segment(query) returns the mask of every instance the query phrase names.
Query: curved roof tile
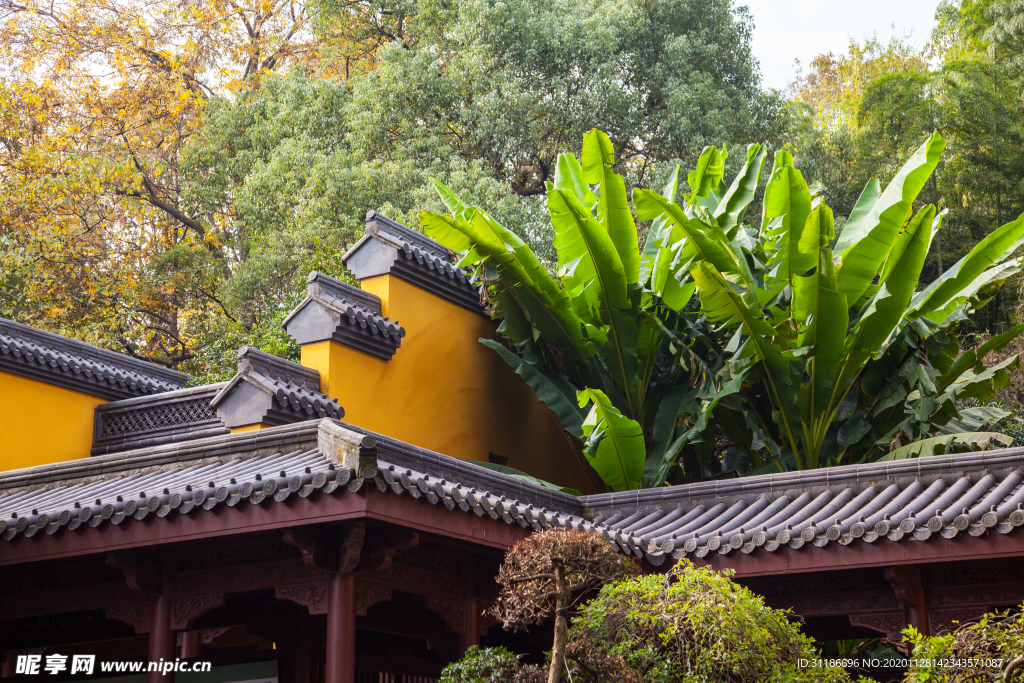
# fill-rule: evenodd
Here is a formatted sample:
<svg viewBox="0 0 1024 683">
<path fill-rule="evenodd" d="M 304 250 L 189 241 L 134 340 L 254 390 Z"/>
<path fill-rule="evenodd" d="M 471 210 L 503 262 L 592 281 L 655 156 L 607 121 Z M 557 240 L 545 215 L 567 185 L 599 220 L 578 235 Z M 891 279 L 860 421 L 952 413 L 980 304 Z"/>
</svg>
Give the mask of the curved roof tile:
<svg viewBox="0 0 1024 683">
<path fill-rule="evenodd" d="M 266 447 L 293 433 L 307 444 L 318 423 L 308 422 L 275 429 L 253 437 L 219 437 L 181 448 L 188 462 L 176 462 L 168 446 L 142 454 L 121 454 L 106 462 L 27 469 L 9 479 L 20 488 L 0 489 L 0 533 L 6 538 L 109 523 L 119 524 L 148 515 L 189 514 L 221 505 L 264 504 L 283 501 L 292 495 L 339 494 L 374 485 L 382 492 L 426 499 L 433 504 L 538 529 L 557 527 L 600 532 L 619 550 L 657 564 L 687 556 L 705 557 L 710 553 L 762 553 L 812 544 L 903 543 L 925 540 L 937 533 L 946 538 L 992 532 L 1005 534 L 1024 524 L 1024 449 L 929 457 L 918 462 L 884 463 L 671 487 L 635 492 L 577 497 L 540 487 L 486 469 L 376 435 L 378 451 L 377 465 L 357 471 L 333 464 L 314 447 L 293 448 L 287 453 L 268 453 Z M 80 473 L 77 480 L 59 481 L 61 469 Z M 140 468 L 147 460 L 157 464 L 151 469 Z"/>
<path fill-rule="evenodd" d="M 143 361 L 5 319 L 0 318 L 0 369 L 92 395 L 115 400 L 161 393 L 183 388 L 188 379 L 187 375 Z"/>
</svg>

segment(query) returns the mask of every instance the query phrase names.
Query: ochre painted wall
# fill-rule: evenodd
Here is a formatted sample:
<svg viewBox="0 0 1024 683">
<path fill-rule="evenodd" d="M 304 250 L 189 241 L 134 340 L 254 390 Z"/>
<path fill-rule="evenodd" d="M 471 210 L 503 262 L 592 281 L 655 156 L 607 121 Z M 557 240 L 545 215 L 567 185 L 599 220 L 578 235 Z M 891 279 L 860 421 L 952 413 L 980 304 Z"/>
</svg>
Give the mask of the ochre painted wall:
<svg viewBox="0 0 1024 683">
<path fill-rule="evenodd" d="M 238 433 L 252 431 L 271 427 L 266 424 L 260 423 L 255 424 L 242 426 L 233 428 L 229 431 L 232 433 Z"/>
<path fill-rule="evenodd" d="M 476 341 L 482 337 L 494 337 L 495 323 L 396 277 L 387 275 L 364 279 L 361 287 L 380 296 L 384 314 L 404 327 L 407 333 L 394 357 L 387 362 L 333 341 L 302 345 L 302 363 L 321 372 L 321 390 L 345 409 L 345 421 L 430 450 L 462 459 L 487 461 L 491 452 L 509 459 L 508 465 L 549 481 L 592 493 L 597 475 L 586 471 L 583 458 L 561 428 L 554 414 L 536 398 L 529 386 L 493 351 Z"/>
<path fill-rule="evenodd" d="M 3 423 L 0 427 L 0 470 L 11 470 L 49 463 L 89 457 L 92 444 L 94 412 L 95 406 L 108 402 L 103 399 L 21 376 L 0 372 L 0 413 L 3 417 Z"/>
</svg>

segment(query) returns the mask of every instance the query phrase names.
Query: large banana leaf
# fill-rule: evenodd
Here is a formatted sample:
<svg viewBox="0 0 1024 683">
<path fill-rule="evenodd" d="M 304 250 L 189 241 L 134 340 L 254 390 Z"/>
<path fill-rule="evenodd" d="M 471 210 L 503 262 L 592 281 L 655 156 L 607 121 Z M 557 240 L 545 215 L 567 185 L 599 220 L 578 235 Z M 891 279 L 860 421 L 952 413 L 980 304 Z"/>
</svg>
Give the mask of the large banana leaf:
<svg viewBox="0 0 1024 683">
<path fill-rule="evenodd" d="M 548 194 L 548 204 L 555 233 L 554 244 L 558 254 L 558 273 L 566 287 L 568 296 L 586 304 L 574 306 L 586 322 L 599 324 L 602 311 L 606 313 L 612 309 L 622 310 L 629 307 L 627 296 L 627 278 L 617 251 L 607 232 L 574 195 L 564 190 L 552 189 Z"/>
<path fill-rule="evenodd" d="M 867 216 L 873 209 L 881 193 L 881 185 L 877 178 L 872 178 L 865 186 L 846 223 L 842 232 L 838 237 L 833 250 L 837 253 L 841 253 L 857 241 L 863 238 L 874 224 L 868 222 Z"/>
<path fill-rule="evenodd" d="M 574 155 L 569 153 L 559 155 L 556 165 L 554 181 L 554 188 L 572 192 L 582 203 L 589 204 L 588 197 L 592 192 L 583 179 L 582 167 Z"/>
<path fill-rule="evenodd" d="M 645 450 L 643 430 L 638 422 L 622 415 L 603 392 L 597 389 L 586 389 L 578 393 L 578 403 L 581 408 L 591 404 L 591 409 L 583 425 L 583 433 L 587 438 L 585 453 L 591 464 L 606 484 L 616 491 L 630 490 L 639 487 L 642 481 L 645 458 Z"/>
<path fill-rule="evenodd" d="M 728 156 L 725 144 L 720 151 L 712 146 L 705 147 L 698 159 L 695 169 L 688 174 L 687 180 L 691 190 L 690 197 L 692 202 L 700 198 L 708 198 L 717 190 L 724 175 L 724 163 Z"/>
<path fill-rule="evenodd" d="M 565 190 L 551 189 L 548 194 L 549 211 L 555 232 L 555 244 L 559 257 L 559 273 L 567 287 L 566 292 L 573 301 L 573 308 L 587 325 L 588 334 L 613 378 L 622 391 L 628 409 L 636 414 L 634 379 L 637 369 L 637 325 L 627 311 L 632 307 L 627 295 L 628 283 L 618 253 L 607 231 L 571 193 Z"/>
<path fill-rule="evenodd" d="M 801 416 L 801 427 L 809 467 L 817 466 L 818 455 L 835 413 L 832 409 L 833 388 L 844 358 L 845 337 L 849 321 L 845 296 L 839 292 L 830 249 L 820 249 L 819 264 L 812 276 L 794 278 L 794 310 L 800 302 L 801 315 L 808 313 L 802 319 L 811 321 L 799 338 L 799 347 L 812 347 L 815 351 L 809 360 L 810 383 L 800 385 L 798 400 Z"/>
<path fill-rule="evenodd" d="M 922 316 L 926 316 L 941 308 L 955 296 L 968 287 L 992 265 L 1004 261 L 1024 242 L 1024 213 L 1017 220 L 1002 226 L 991 233 L 974 247 L 969 253 L 956 264 L 946 271 L 915 298 L 914 314 Z"/>
<path fill-rule="evenodd" d="M 777 421 L 796 456 L 799 468 L 800 459 L 797 453 L 798 417 L 796 413 L 796 391 L 791 374 L 790 363 L 792 356 L 785 353 L 786 342 L 770 323 L 763 319 L 755 297 L 750 292 L 738 291 L 709 262 L 699 262 L 691 273 L 696 282 L 703 309 L 709 320 L 720 323 L 727 329 L 740 327 L 748 336 L 745 346 L 754 357 L 762 361 L 769 390 L 778 412 Z M 748 354 L 740 353 L 734 358 L 741 359 Z"/>
<path fill-rule="evenodd" d="M 459 251 L 470 249 L 480 255 L 480 260 L 489 262 L 497 268 L 507 290 L 531 322 L 550 342 L 566 350 L 574 351 L 584 358 L 592 354 L 583 337 L 583 322 L 574 311 L 569 296 L 550 275 L 525 243 L 515 235 L 481 212 L 468 208 L 461 212 L 471 217 L 470 221 L 425 211 L 420 214 L 420 220 L 426 232 L 448 248 Z M 449 197 L 442 193 L 447 202 L 453 194 L 448 191 Z"/>
<path fill-rule="evenodd" d="M 766 253 L 770 254 L 767 266 L 772 270 L 772 277 L 791 285 L 794 276 L 802 275 L 817 265 L 816 243 L 813 252 L 800 249 L 800 239 L 812 208 L 810 191 L 800 172 L 794 167 L 792 155 L 784 150 L 776 153 L 775 164 L 765 192 L 764 206 L 762 220 L 762 233 L 766 240 Z"/>
<path fill-rule="evenodd" d="M 915 153 L 901 169 L 875 202 L 870 210 L 858 215 L 856 222 L 845 227 L 835 250 L 843 260 L 838 272 L 839 290 L 845 294 L 849 303 L 854 306 L 878 274 L 899 234 L 911 213 L 914 201 L 928 178 L 934 170 L 945 146 L 945 140 L 935 132 Z"/>
<path fill-rule="evenodd" d="M 931 220 L 935 212 L 934 207 L 929 206 L 922 209 L 923 216 L 895 266 L 889 278 L 867 306 L 858 323 L 847 339 L 841 368 L 835 382 L 829 405 L 832 410 L 837 409 L 868 359 L 877 352 L 890 337 L 902 318 L 919 279 L 931 238 Z M 838 275 L 840 294 L 845 295 L 841 288 L 842 269 Z"/>
<path fill-rule="evenodd" d="M 983 428 L 996 424 L 1014 413 L 992 405 L 984 405 L 960 410 L 960 415 L 958 419 L 954 419 L 945 425 L 939 426 L 938 435 L 946 435 L 967 432 L 977 432 Z"/>
<path fill-rule="evenodd" d="M 663 216 L 660 216 L 653 221 L 647 236 L 641 256 L 641 266 L 639 282 L 643 284 L 647 283 L 655 269 L 655 264 L 660 255 L 664 254 L 662 269 L 666 272 L 660 277 L 661 285 L 652 284 L 651 289 L 661 295 L 665 281 L 669 274 L 667 265 L 671 260 L 671 253 L 664 241 L 671 235 L 671 226 L 666 227 L 666 222 Z M 678 189 L 680 167 L 676 166 L 662 194 L 669 201 L 675 201 L 675 196 Z"/>
<path fill-rule="evenodd" d="M 1013 444 L 1013 438 L 1004 434 L 993 432 L 975 432 L 971 433 L 948 434 L 917 441 L 897 449 L 880 458 L 882 462 L 954 452 L 965 450 L 966 445 L 971 450 L 988 450 L 994 448 L 1008 447 Z"/>
<path fill-rule="evenodd" d="M 971 368 L 961 374 L 948 388 L 945 395 L 952 399 L 957 400 L 971 398 L 981 401 L 988 401 L 994 397 L 997 390 L 1009 386 L 1011 372 L 1022 369 L 1020 357 L 1015 355 L 980 371 Z"/>
<path fill-rule="evenodd" d="M 613 171 L 615 160 L 613 144 L 607 134 L 595 128 L 584 135 L 582 178 L 587 183 L 598 186 L 597 218 L 604 226 L 619 256 L 628 283 L 635 283 L 639 280 L 640 258 L 638 247 L 638 234 L 629 205 L 623 177 Z"/>
<path fill-rule="evenodd" d="M 740 223 L 746 208 L 755 196 L 767 150 L 764 145 L 750 144 L 747 148 L 747 161 L 728 189 L 723 196 L 717 208 L 712 212 L 717 221 L 719 225 L 728 237 Z"/>
<path fill-rule="evenodd" d="M 634 189 L 633 200 L 637 215 L 642 220 L 654 220 L 662 216 L 682 240 L 672 247 L 678 251 L 675 257 L 679 263 L 686 263 L 696 258 L 711 264 L 721 273 L 736 274 L 743 278 L 748 287 L 752 286 L 749 270 L 746 263 L 736 254 L 723 231 L 717 224 L 710 226 L 704 224 L 698 220 L 689 218 L 681 207 L 653 191 L 644 189 Z"/>
</svg>

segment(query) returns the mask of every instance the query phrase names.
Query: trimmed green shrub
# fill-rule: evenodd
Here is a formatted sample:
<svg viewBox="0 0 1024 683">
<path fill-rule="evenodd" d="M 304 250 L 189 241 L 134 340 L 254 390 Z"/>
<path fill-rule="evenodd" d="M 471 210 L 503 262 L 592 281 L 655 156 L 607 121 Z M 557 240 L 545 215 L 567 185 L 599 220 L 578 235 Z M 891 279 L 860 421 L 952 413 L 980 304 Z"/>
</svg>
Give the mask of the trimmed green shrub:
<svg viewBox="0 0 1024 683">
<path fill-rule="evenodd" d="M 751 683 L 815 681 L 821 682 L 850 680 L 844 670 L 801 667 L 799 660 L 815 660 L 819 657 L 810 638 L 802 634 L 798 625 L 790 620 L 786 612 L 768 607 L 759 596 L 729 579 L 731 574 L 698 567 L 684 558 L 666 575 L 653 574 L 605 585 L 597 598 L 584 605 L 575 619 L 570 635 L 571 644 L 588 642 L 598 651 L 620 656 L 644 681 L 692 683 Z"/>
</svg>

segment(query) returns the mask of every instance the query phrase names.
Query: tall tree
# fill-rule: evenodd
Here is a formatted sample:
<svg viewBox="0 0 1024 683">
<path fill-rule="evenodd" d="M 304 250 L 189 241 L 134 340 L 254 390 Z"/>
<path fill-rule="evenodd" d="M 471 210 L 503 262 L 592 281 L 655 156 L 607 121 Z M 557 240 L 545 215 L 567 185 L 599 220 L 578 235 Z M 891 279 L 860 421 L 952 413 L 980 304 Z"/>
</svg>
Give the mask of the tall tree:
<svg viewBox="0 0 1024 683">
<path fill-rule="evenodd" d="M 378 54 L 378 69 L 355 82 L 353 107 L 362 124 L 359 143 L 369 158 L 424 157 L 450 148 L 466 159 L 478 159 L 522 196 L 541 195 L 554 175 L 558 153 L 578 148 L 585 132 L 597 126 L 617 140 L 615 152 L 630 184 L 648 184 L 658 163 L 673 160 L 695 161 L 694 152 L 711 143 L 776 138 L 779 133 L 779 97 L 761 90 L 758 70 L 750 48 L 752 21 L 744 8 L 736 9 L 730 0 L 653 0 L 572 0 L 556 3 L 522 0 L 495 3 L 482 0 L 455 0 L 423 4 L 410 29 L 412 40 L 389 45 Z"/>
<path fill-rule="evenodd" d="M 201 124 L 206 101 L 215 94 L 250 86 L 269 71 L 302 61 L 318 46 L 301 1 L 251 2 L 228 0 L 197 4 L 156 0 L 144 3 L 115 0 L 0 0 L 0 50 L 5 56 L 5 74 L 0 80 L 0 116 L 12 122 L 0 143 L 0 238 L 4 245 L 2 269 L 17 274 L 17 296 L 0 299 L 1 309 L 26 321 L 77 334 L 174 367 L 195 354 L 186 332 L 186 310 L 197 316 L 222 307 L 216 293 L 217 271 L 228 267 L 222 237 L 223 224 L 182 199 L 179 166 L 182 147 Z"/>
</svg>

